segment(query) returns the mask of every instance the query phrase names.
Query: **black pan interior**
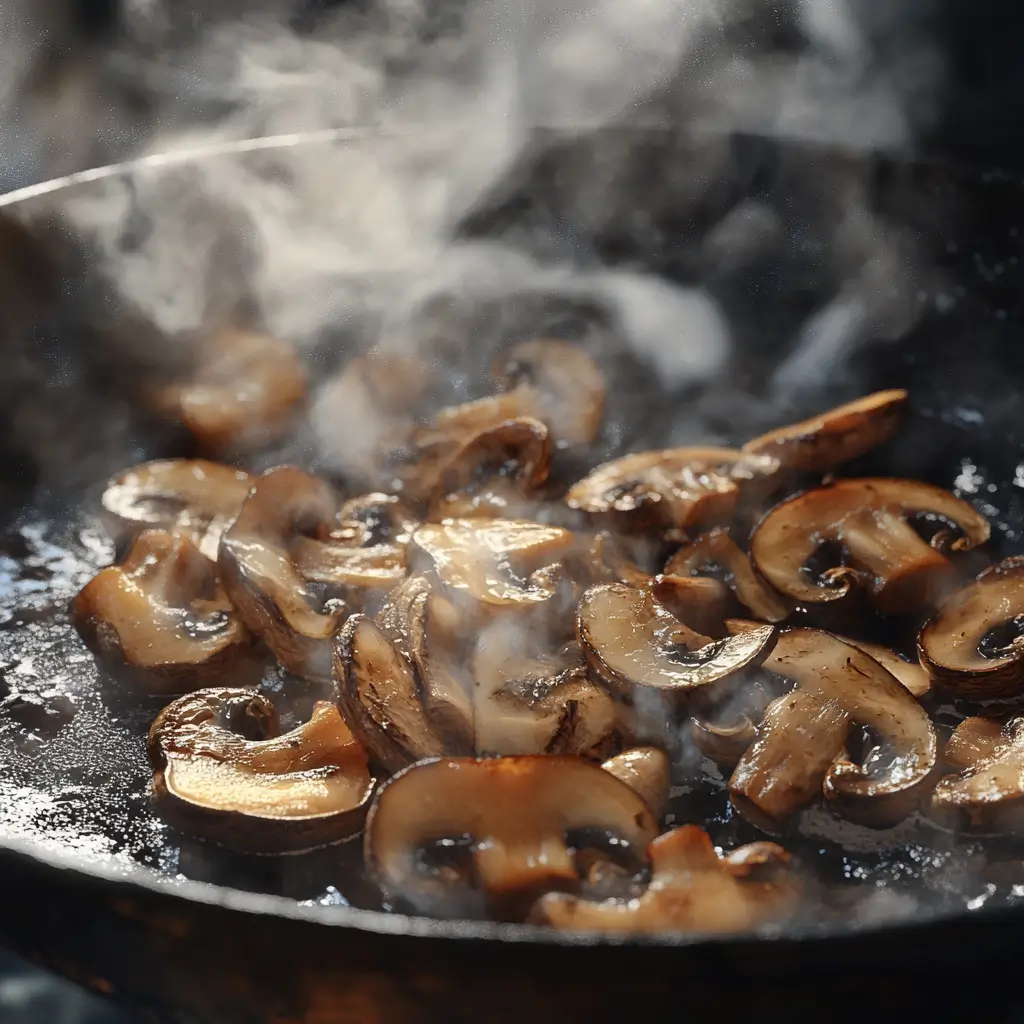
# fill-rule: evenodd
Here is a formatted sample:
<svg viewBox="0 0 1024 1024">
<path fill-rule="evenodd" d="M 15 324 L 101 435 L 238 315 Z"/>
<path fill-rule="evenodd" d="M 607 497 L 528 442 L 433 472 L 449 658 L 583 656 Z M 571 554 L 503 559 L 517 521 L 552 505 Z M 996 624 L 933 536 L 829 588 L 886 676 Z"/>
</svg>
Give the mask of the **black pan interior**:
<svg viewBox="0 0 1024 1024">
<path fill-rule="evenodd" d="M 1020 414 L 1020 387 L 1024 379 L 1024 346 L 1020 344 L 1024 187 L 1014 180 L 878 161 L 863 168 L 875 207 L 907 228 L 924 258 L 914 327 L 898 341 L 867 338 L 839 367 L 782 400 L 764 385 L 786 354 L 787 329 L 806 312 L 782 302 L 793 260 L 807 260 L 799 218 L 788 223 L 785 242 L 738 276 L 708 275 L 685 256 L 664 256 L 658 269 L 683 281 L 702 276 L 729 312 L 737 342 L 729 373 L 701 393 L 684 396 L 688 437 L 739 441 L 759 429 L 878 387 L 908 387 L 914 409 L 901 438 L 850 471 L 916 477 L 956 490 L 995 522 L 991 557 L 1024 552 L 1024 422 Z M 99 674 L 67 621 L 66 602 L 114 552 L 87 510 L 92 491 L 80 500 L 50 491 L 7 505 L 0 543 L 0 766 L 0 834 L 72 853 L 83 862 L 114 862 L 130 874 L 148 871 L 317 903 L 377 908 L 377 894 L 361 877 L 358 843 L 290 858 L 243 857 L 205 846 L 168 829 L 148 809 L 144 737 L 155 709 L 125 698 Z M 816 809 L 784 840 L 797 854 L 808 881 L 807 914 L 801 924 L 872 923 L 1015 903 L 1024 896 L 1024 844 L 967 842 L 915 819 L 883 834 L 843 824 Z M 705 823 L 716 842 L 727 847 L 759 837 L 731 814 L 719 772 L 707 762 L 673 802 L 674 821 Z M 481 215 L 468 231 L 500 235 L 532 215 L 513 199 Z M 309 684 L 272 675 L 263 685 L 282 696 L 290 713 L 299 719 L 320 694 Z M 763 159 L 745 188 L 783 197 L 793 181 L 787 168 Z M 677 430 L 678 394 L 642 429 L 645 442 Z M 938 708 L 939 722 L 955 722 L 955 709 Z M 613 255 L 621 241 L 610 237 L 602 242 Z M 638 385 L 635 399 L 645 404 L 651 396 Z"/>
</svg>

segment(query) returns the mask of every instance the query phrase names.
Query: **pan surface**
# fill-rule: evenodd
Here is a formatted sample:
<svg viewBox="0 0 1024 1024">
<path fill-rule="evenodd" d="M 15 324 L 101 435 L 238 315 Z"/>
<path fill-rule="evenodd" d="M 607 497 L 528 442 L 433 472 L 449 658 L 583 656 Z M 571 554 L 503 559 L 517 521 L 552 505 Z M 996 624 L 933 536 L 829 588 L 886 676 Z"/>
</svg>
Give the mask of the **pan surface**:
<svg viewBox="0 0 1024 1024">
<path fill-rule="evenodd" d="M 358 843 L 283 859 L 225 855 L 170 831 L 148 809 L 144 736 L 155 710 L 125 699 L 103 681 L 66 620 L 66 602 L 113 553 L 90 511 L 96 491 L 75 485 L 63 494 L 50 480 L 28 503 L 11 497 L 0 542 L 0 678 L 11 694 L 0 734 L 0 880 L 9 910 L 0 921 L 1 937 L 94 988 L 114 986 L 138 1002 L 151 998 L 169 1020 L 346 1020 L 372 1005 L 381 1020 L 555 1019 L 570 1002 L 605 1020 L 615 1005 L 652 1009 L 707 968 L 775 976 L 792 968 L 862 957 L 905 964 L 909 953 L 983 955 L 1024 927 L 1024 849 L 962 841 L 915 820 L 888 834 L 846 827 L 814 811 L 788 839 L 812 884 L 808 911 L 782 934 L 724 940 L 669 936 L 635 941 L 586 940 L 523 926 L 423 919 L 379 912 L 376 895 L 360 877 Z M 953 489 L 976 504 L 995 524 L 992 556 L 1024 551 L 1024 430 L 1019 395 L 1024 379 L 1024 350 L 1019 337 L 1024 186 L 1013 180 L 805 151 L 781 159 L 755 148 L 759 168 L 743 184 L 786 208 L 794 164 L 845 178 L 852 163 L 871 191 L 872 204 L 909 234 L 922 269 L 912 285 L 913 323 L 898 341 L 875 338 L 873 327 L 825 375 L 800 379 L 785 326 L 805 318 L 807 309 L 777 310 L 790 256 L 808 224 L 783 222 L 788 241 L 734 275 L 704 279 L 685 256 L 661 258 L 655 269 L 686 280 L 698 277 L 720 299 L 732 323 L 735 347 L 730 373 L 692 399 L 687 439 L 740 440 L 760 429 L 877 387 L 909 387 L 914 409 L 900 440 L 851 471 L 917 477 Z M 18 320 L 5 344 L 24 347 L 35 332 L 82 329 L 95 307 L 81 298 L 81 280 L 91 280 L 91 239 L 79 213 L 98 190 L 170 172 L 154 161 L 28 190 L 2 209 L 26 245 L 73 250 L 52 262 L 60 279 L 52 307 Z M 707 769 L 701 782 L 673 802 L 677 820 L 707 822 L 716 841 L 729 846 L 757 836 L 729 813 L 721 779 Z M 514 199 L 476 219 L 466 230 L 489 235 L 506 231 Z M 606 969 L 625 979 L 616 993 L 601 999 L 580 981 Z M 556 947 L 566 966 L 536 985 L 535 1003 L 521 991 Z M 298 718 L 321 693 L 289 681 L 289 710 Z M 275 140 L 274 148 L 337 145 L 337 138 Z M 502 971 L 495 974 L 485 950 L 502 942 Z M 397 982 L 392 968 L 402 962 L 415 965 Z M 772 374 L 787 403 L 764 388 Z M 178 983 L 185 973 L 195 981 L 187 995 Z M 110 455 L 129 462 L 130 445 Z"/>
</svg>

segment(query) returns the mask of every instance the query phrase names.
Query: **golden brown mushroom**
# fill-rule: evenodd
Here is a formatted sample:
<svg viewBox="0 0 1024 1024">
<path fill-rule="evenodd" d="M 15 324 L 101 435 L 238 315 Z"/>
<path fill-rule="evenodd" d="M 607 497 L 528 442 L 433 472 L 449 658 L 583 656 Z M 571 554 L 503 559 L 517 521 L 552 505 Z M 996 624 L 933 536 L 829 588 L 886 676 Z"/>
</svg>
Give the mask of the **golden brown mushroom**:
<svg viewBox="0 0 1024 1024">
<path fill-rule="evenodd" d="M 265 662 L 253 639 L 218 584 L 215 567 L 186 536 L 151 529 L 138 536 L 123 563 L 102 570 L 75 598 L 71 608 L 72 622 L 103 668 L 152 695 L 177 695 L 211 685 L 250 685 L 258 682 Z"/>
<path fill-rule="evenodd" d="M 930 812 L 938 821 L 957 829 L 984 834 L 1016 834 L 1024 830 L 1024 717 L 1014 716 L 1006 719 L 967 718 L 955 730 L 944 753 L 944 760 L 957 771 L 940 779 L 931 798 Z"/>
<path fill-rule="evenodd" d="M 231 328 L 218 332 L 199 346 L 191 379 L 164 389 L 159 402 L 192 433 L 204 451 L 214 453 L 253 449 L 277 439 L 288 430 L 298 407 L 306 399 L 307 375 L 301 360 L 292 345 L 254 331 Z"/>
<path fill-rule="evenodd" d="M 750 551 L 757 569 L 775 589 L 801 604 L 829 602 L 846 597 L 854 580 L 869 590 L 876 607 L 884 613 L 907 614 L 935 600 L 950 584 L 954 574 L 952 565 L 940 552 L 923 540 L 905 520 L 916 513 L 931 513 L 957 525 L 963 535 L 952 544 L 953 550 L 968 550 L 986 542 L 991 531 L 988 522 L 967 503 L 938 488 L 917 481 L 871 478 L 845 480 L 798 495 L 775 507 L 754 531 Z M 843 546 L 845 568 L 828 570 L 823 582 L 805 571 L 810 559 L 825 542 L 837 542 Z"/>
<path fill-rule="evenodd" d="M 172 459 L 145 463 L 124 472 L 110 482 L 102 498 L 105 523 L 117 543 L 121 544 L 147 529 L 165 529 L 187 534 L 208 558 L 216 560 L 221 536 L 240 511 L 254 481 L 246 472 L 224 465 L 203 460 Z"/>
<path fill-rule="evenodd" d="M 539 895 L 553 889 L 575 888 L 580 880 L 567 841 L 567 833 L 593 829 L 606 832 L 640 850 L 657 835 L 657 824 L 645 801 L 631 788 L 602 768 L 575 757 L 539 756 L 484 759 L 443 759 L 415 765 L 392 778 L 377 794 L 367 822 L 365 853 L 367 865 L 390 898 L 401 898 L 437 913 L 451 912 L 456 889 L 466 887 L 466 879 L 453 879 L 450 874 L 432 877 L 418 862 L 417 853 L 429 843 L 467 836 L 475 881 L 493 915 L 503 918 L 521 918 Z"/>
<path fill-rule="evenodd" d="M 658 747 L 644 746 L 627 750 L 604 761 L 602 767 L 628 785 L 643 798 L 654 815 L 660 820 L 665 810 L 670 791 L 671 767 L 668 755 Z"/>
<path fill-rule="evenodd" d="M 742 487 L 762 483 L 778 470 L 778 462 L 772 458 L 721 448 L 678 448 L 634 453 L 600 466 L 569 490 L 566 500 L 570 508 L 610 518 L 615 527 L 624 531 L 675 530 L 687 531 L 695 527 L 729 521 L 737 507 Z"/>
<path fill-rule="evenodd" d="M 181 831 L 237 850 L 256 853 L 278 853 L 304 850 L 348 839 L 361 830 L 375 783 L 368 769 L 366 755 L 331 703 L 318 702 L 309 721 L 288 733 L 278 736 L 277 714 L 272 702 L 254 690 L 230 688 L 196 691 L 168 705 L 154 721 L 149 738 L 149 755 L 154 771 L 152 796 L 158 813 Z"/>
<path fill-rule="evenodd" d="M 743 446 L 743 451 L 773 456 L 786 468 L 811 472 L 824 472 L 842 463 L 858 457 L 889 440 L 896 432 L 906 411 L 908 396 L 904 390 L 886 390 L 866 396 L 799 423 L 779 428 L 752 440 Z"/>
<path fill-rule="evenodd" d="M 659 932 L 731 933 L 748 930 L 778 919 L 794 907 L 797 891 L 789 872 L 789 853 L 772 843 L 759 843 L 734 850 L 726 859 L 719 856 L 706 831 L 690 824 L 660 835 L 647 847 L 653 876 L 643 896 L 626 902 L 589 902 L 565 893 L 552 893 L 541 898 L 531 918 L 567 930 L 620 933 Z"/>
<path fill-rule="evenodd" d="M 918 635 L 918 651 L 921 662 L 938 687 L 954 696 L 977 700 L 1003 699 L 1017 696 L 1024 692 L 1024 637 L 1020 634 L 1024 621 L 1024 557 L 1013 557 L 1005 560 L 983 572 L 975 582 L 951 595 Z M 1009 633 L 1000 639 L 1000 631 Z"/>
<path fill-rule="evenodd" d="M 892 825 L 916 809 L 927 790 L 937 763 L 937 736 L 928 714 L 889 672 L 865 653 L 830 634 L 812 629 L 784 629 L 764 664 L 768 670 L 796 682 L 796 689 L 773 702 L 766 711 L 753 746 L 740 759 L 730 781 L 730 794 L 735 807 L 756 825 L 771 831 L 821 791 L 842 815 L 873 825 Z M 871 729 L 879 743 L 858 766 L 847 758 L 844 748 L 854 722 Z"/>
</svg>

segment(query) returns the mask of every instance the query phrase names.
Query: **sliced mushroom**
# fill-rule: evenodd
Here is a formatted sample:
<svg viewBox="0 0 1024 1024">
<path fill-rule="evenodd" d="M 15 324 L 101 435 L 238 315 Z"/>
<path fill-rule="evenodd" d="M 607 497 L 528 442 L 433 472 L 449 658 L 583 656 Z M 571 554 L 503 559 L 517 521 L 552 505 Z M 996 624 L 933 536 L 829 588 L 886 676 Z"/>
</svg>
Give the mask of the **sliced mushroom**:
<svg viewBox="0 0 1024 1024">
<path fill-rule="evenodd" d="M 450 877 L 432 877 L 418 865 L 418 852 L 428 843 L 468 836 L 475 882 L 495 917 L 521 917 L 538 896 L 553 889 L 575 888 L 579 881 L 566 833 L 594 829 L 612 833 L 616 839 L 640 850 L 657 835 L 657 823 L 643 799 L 630 787 L 596 765 L 574 757 L 542 756 L 486 759 L 444 759 L 415 765 L 391 779 L 377 794 L 367 824 L 365 852 L 367 865 L 388 895 L 440 913 L 451 912 L 454 886 Z"/>
<path fill-rule="evenodd" d="M 549 425 L 555 442 L 560 448 L 588 444 L 595 439 L 600 429 L 605 399 L 605 383 L 600 370 L 588 354 L 577 345 L 555 339 L 534 339 L 514 346 L 496 368 L 496 375 L 505 379 L 511 388 L 509 393 L 531 400 L 535 412 L 530 413 Z"/>
<path fill-rule="evenodd" d="M 945 775 L 938 783 L 931 798 L 930 812 L 937 820 L 952 827 L 972 832 L 992 834 L 1020 833 L 1024 826 L 1024 717 L 1015 716 L 1003 721 L 980 718 L 966 718 L 953 733 L 945 753 L 945 760 L 958 770 L 957 774 Z"/>
<path fill-rule="evenodd" d="M 937 763 L 937 739 L 928 714 L 889 672 L 867 654 L 830 634 L 810 629 L 792 629 L 781 632 L 774 649 L 765 662 L 765 668 L 798 684 L 792 692 L 776 700 L 767 710 L 755 743 L 740 760 L 730 781 L 730 795 L 738 810 L 760 827 L 772 830 L 812 798 L 819 789 L 842 815 L 872 825 L 892 825 L 916 809 L 927 790 Z M 854 722 L 871 730 L 878 742 L 861 766 L 847 759 L 844 748 Z"/>
<path fill-rule="evenodd" d="M 202 460 L 175 459 L 144 463 L 121 474 L 110 482 L 102 498 L 106 524 L 116 542 L 121 543 L 146 529 L 157 528 L 186 533 L 208 558 L 216 560 L 221 536 L 237 515 L 246 499 L 253 482 L 248 473 L 228 466 Z"/>
<path fill-rule="evenodd" d="M 334 662 L 340 711 L 375 761 L 393 773 L 420 759 L 441 756 L 447 752 L 445 739 L 434 726 L 423 703 L 420 685 L 412 664 L 373 621 L 360 614 L 350 616 L 334 645 Z"/>
<path fill-rule="evenodd" d="M 222 538 L 218 562 L 223 586 L 248 628 L 265 642 L 288 671 L 319 679 L 330 677 L 330 641 L 347 612 L 345 608 L 322 603 L 308 588 L 294 559 L 294 544 L 298 537 L 326 535 L 334 523 L 336 505 L 330 486 L 294 467 L 285 466 L 270 470 L 258 479 L 236 520 Z"/>
<path fill-rule="evenodd" d="M 547 426 L 535 419 L 520 418 L 502 422 L 471 437 L 442 466 L 430 500 L 430 519 L 437 520 L 451 518 L 500 517 L 509 518 L 522 514 L 526 507 L 528 495 L 546 481 L 550 463 L 550 444 Z"/>
<path fill-rule="evenodd" d="M 1021 695 L 1024 687 L 1024 557 L 1007 559 L 983 572 L 976 581 L 952 595 L 920 632 L 917 644 L 920 660 L 938 687 L 954 696 L 976 700 L 1002 699 Z"/>
<path fill-rule="evenodd" d="M 293 346 L 257 332 L 232 328 L 218 332 L 199 347 L 197 361 L 190 381 L 164 389 L 160 403 L 191 432 L 205 451 L 218 452 L 252 449 L 277 439 L 289 428 L 297 407 L 306 397 L 308 375 Z"/>
<path fill-rule="evenodd" d="M 481 754 L 599 754 L 610 746 L 616 723 L 615 706 L 606 692 L 589 680 L 578 647 L 558 654 L 530 653 L 536 646 L 531 628 L 505 618 L 490 622 L 478 640 L 473 662 L 476 753 Z"/>
<path fill-rule="evenodd" d="M 548 601 L 555 595 L 562 576 L 558 564 L 571 550 L 575 538 L 570 531 L 525 520 L 454 519 L 438 524 L 424 524 L 413 534 L 412 553 L 424 556 L 443 582 L 455 592 L 466 594 L 482 604 L 496 606 L 530 605 Z"/>
<path fill-rule="evenodd" d="M 761 580 L 747 556 L 736 544 L 725 528 L 714 528 L 676 552 L 666 565 L 665 574 L 686 577 L 694 576 L 703 568 L 710 565 L 718 566 L 728 573 L 730 586 L 741 603 L 756 617 L 766 622 L 777 623 L 788 617 L 790 610 L 785 601 Z"/>
<path fill-rule="evenodd" d="M 180 695 L 210 684 L 251 685 L 260 679 L 264 662 L 253 639 L 220 588 L 214 564 L 202 554 L 186 536 L 156 529 L 140 533 L 122 564 L 103 569 L 74 599 L 71 610 L 73 623 L 88 647 L 105 669 L 154 695 Z"/>
<path fill-rule="evenodd" d="M 667 754 L 659 748 L 646 746 L 625 751 L 603 762 L 602 767 L 628 785 L 643 798 L 654 815 L 660 820 L 664 812 L 669 797 L 671 777 L 671 765 Z"/>
<path fill-rule="evenodd" d="M 729 610 L 729 593 L 726 587 L 717 580 L 704 577 L 688 577 L 672 575 L 661 575 L 647 582 L 656 601 L 667 609 L 677 619 L 708 639 L 721 637 L 723 623 Z"/>
<path fill-rule="evenodd" d="M 577 635 L 591 670 L 608 685 L 628 698 L 633 697 L 638 689 L 653 689 L 674 698 L 683 698 L 761 660 L 770 650 L 775 631 L 772 626 L 717 641 L 692 633 L 654 600 L 649 591 L 624 584 L 612 583 L 590 587 L 580 601 L 577 617 Z"/>
<path fill-rule="evenodd" d="M 967 550 L 986 542 L 991 531 L 988 522 L 967 503 L 938 488 L 916 481 L 874 478 L 843 481 L 799 495 L 773 508 L 754 532 L 750 551 L 757 568 L 773 587 L 800 603 L 832 602 L 847 596 L 853 578 L 867 586 L 879 611 L 897 614 L 912 612 L 936 599 L 951 582 L 954 568 L 942 554 L 923 540 L 906 521 L 907 516 L 931 513 L 957 525 L 963 535 L 952 544 L 953 550 Z M 822 544 L 835 541 L 842 545 L 850 570 L 831 570 L 822 581 L 807 572 L 808 562 Z"/>
<path fill-rule="evenodd" d="M 230 688 L 197 691 L 168 705 L 154 721 L 149 738 L 149 753 L 154 772 L 152 795 L 158 813 L 182 831 L 245 852 L 276 853 L 300 851 L 345 840 L 361 830 L 375 783 L 368 769 L 366 755 L 331 703 L 318 702 L 308 723 L 280 736 L 274 704 L 255 690 Z"/>
<path fill-rule="evenodd" d="M 625 531 L 670 530 L 688 531 L 693 527 L 730 520 L 738 504 L 741 486 L 769 478 L 778 470 L 778 463 L 775 459 L 722 448 L 678 448 L 631 454 L 601 466 L 571 488 L 566 497 L 569 507 L 597 515 L 610 516 L 616 527 Z"/>
<path fill-rule="evenodd" d="M 789 853 L 772 843 L 759 843 L 733 851 L 727 859 L 720 858 L 705 830 L 689 824 L 659 836 L 647 848 L 653 871 L 650 884 L 642 896 L 627 902 L 589 902 L 565 893 L 552 893 L 543 897 L 536 906 L 532 919 L 566 930 L 630 933 L 639 932 L 676 932 L 727 933 L 749 930 L 779 918 L 794 906 L 797 891 L 789 872 Z"/>
<path fill-rule="evenodd" d="M 906 411 L 908 396 L 905 390 L 886 390 L 866 396 L 799 423 L 780 428 L 752 440 L 743 446 L 744 451 L 776 457 L 785 468 L 810 472 L 824 472 L 842 463 L 858 457 L 889 440 L 896 432 Z"/>
<path fill-rule="evenodd" d="M 704 756 L 709 758 L 717 764 L 733 768 L 740 760 L 749 747 L 755 742 L 757 735 L 756 726 L 749 716 L 742 715 L 736 721 L 726 724 L 695 716 L 690 720 L 691 734 L 696 746 Z"/>
</svg>

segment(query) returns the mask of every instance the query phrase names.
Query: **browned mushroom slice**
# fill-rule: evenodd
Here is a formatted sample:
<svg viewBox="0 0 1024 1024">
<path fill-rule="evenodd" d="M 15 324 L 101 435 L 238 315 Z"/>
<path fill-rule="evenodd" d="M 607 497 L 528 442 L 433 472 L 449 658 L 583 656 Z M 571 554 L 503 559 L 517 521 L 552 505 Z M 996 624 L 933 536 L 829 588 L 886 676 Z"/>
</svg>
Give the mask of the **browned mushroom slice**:
<svg viewBox="0 0 1024 1024">
<path fill-rule="evenodd" d="M 296 409 L 306 396 L 307 376 L 301 360 L 292 346 L 257 332 L 229 328 L 219 332 L 199 347 L 197 360 L 190 381 L 164 389 L 161 404 L 186 426 L 206 452 L 218 452 L 250 449 L 277 439 L 288 429 Z"/>
<path fill-rule="evenodd" d="M 461 446 L 442 467 L 431 497 L 429 517 L 434 520 L 453 518 L 498 517 L 510 518 L 523 513 L 528 495 L 547 479 L 550 461 L 550 444 L 547 426 L 535 419 L 520 418 L 505 421 L 472 437 Z"/>
<path fill-rule="evenodd" d="M 372 620 L 358 613 L 350 617 L 334 643 L 334 662 L 340 711 L 376 762 L 393 773 L 419 759 L 439 756 L 447 752 L 445 740 L 435 728 L 423 703 L 419 682 L 409 661 Z"/>
<path fill-rule="evenodd" d="M 605 399 L 605 383 L 599 368 L 582 348 L 568 342 L 551 339 L 535 339 L 515 345 L 496 366 L 496 375 L 505 379 L 511 387 L 510 393 L 534 402 L 532 415 L 548 424 L 556 445 L 567 447 L 588 444 L 595 439 L 600 429 Z"/>
<path fill-rule="evenodd" d="M 741 484 L 772 476 L 779 466 L 775 459 L 722 448 L 678 448 L 630 454 L 599 467 L 569 490 L 566 500 L 570 507 L 593 514 L 610 516 L 619 529 L 640 531 L 675 528 L 686 531 L 695 526 L 726 521 L 731 517 L 738 503 Z"/>
<path fill-rule="evenodd" d="M 625 751 L 603 762 L 602 767 L 628 785 L 642 797 L 655 816 L 660 819 L 665 809 L 670 792 L 671 768 L 668 756 L 662 749 L 646 746 Z"/>
<path fill-rule="evenodd" d="M 945 753 L 945 760 L 960 771 L 940 779 L 932 796 L 930 814 L 941 822 L 955 828 L 973 832 L 992 834 L 1019 833 L 1024 827 L 1024 718 L 1015 716 L 1002 721 L 980 718 L 966 718 L 953 733 Z"/>
<path fill-rule="evenodd" d="M 418 862 L 418 854 L 428 843 L 468 836 L 475 880 L 494 916 L 521 917 L 540 894 L 555 889 L 576 888 L 579 880 L 566 833 L 593 829 L 610 833 L 618 840 L 640 850 L 657 835 L 657 823 L 643 799 L 627 785 L 598 766 L 575 757 L 539 756 L 486 759 L 446 759 L 418 764 L 395 776 L 377 794 L 367 824 L 365 852 L 367 864 L 390 898 L 405 898 L 419 908 L 451 913 L 455 886 L 450 875 L 432 877 Z"/>
<path fill-rule="evenodd" d="M 757 662 L 770 651 L 775 631 L 767 625 L 758 630 L 717 641 L 692 633 L 654 600 L 649 591 L 624 584 L 611 583 L 590 587 L 580 602 L 577 617 L 577 635 L 589 665 L 600 679 L 627 697 L 633 697 L 638 689 L 652 689 L 676 698 L 682 698 Z"/>
<path fill-rule="evenodd" d="M 546 601 L 555 595 L 560 579 L 558 564 L 571 550 L 575 538 L 570 531 L 525 520 L 453 519 L 440 524 L 424 524 L 413 535 L 412 552 L 426 557 L 443 582 L 455 592 L 463 593 L 486 605 L 505 606 L 536 604 Z"/>
<path fill-rule="evenodd" d="M 760 843 L 733 851 L 727 859 L 720 858 L 705 830 L 689 824 L 661 835 L 647 847 L 652 873 L 650 885 L 640 898 L 624 902 L 589 902 L 564 893 L 554 893 L 544 896 L 537 905 L 532 919 L 566 930 L 595 931 L 618 933 L 661 932 L 731 933 L 752 929 L 781 917 L 794 906 L 797 890 L 789 875 L 789 854 L 776 844 Z"/>
<path fill-rule="evenodd" d="M 335 501 L 329 485 L 296 468 L 286 466 L 271 470 L 258 479 L 237 518 L 222 539 L 219 556 L 220 575 L 226 592 L 248 627 L 267 644 L 285 668 L 299 675 L 327 679 L 330 674 L 330 641 L 346 613 L 345 609 L 323 604 L 308 588 L 294 560 L 293 547 L 298 536 L 326 534 L 334 523 Z"/>
<path fill-rule="evenodd" d="M 722 637 L 722 625 L 728 612 L 729 593 L 726 587 L 717 580 L 709 578 L 663 575 L 647 581 L 653 597 L 677 619 L 708 639 Z"/>
<path fill-rule="evenodd" d="M 74 599 L 71 610 L 74 626 L 105 669 L 155 695 L 178 695 L 212 684 L 249 684 L 259 681 L 264 659 L 254 648 L 254 641 L 218 585 L 215 567 L 185 536 L 153 529 L 139 535 L 124 562 L 101 571 Z"/>
<path fill-rule="evenodd" d="M 886 613 L 909 613 L 936 599 L 949 584 L 954 571 L 946 558 L 922 539 L 905 520 L 908 515 L 933 514 L 956 525 L 963 535 L 951 545 L 956 550 L 967 550 L 985 542 L 991 533 L 987 520 L 966 503 L 946 491 L 917 481 L 873 478 L 846 480 L 796 496 L 773 509 L 758 526 L 751 540 L 751 553 L 757 568 L 774 588 L 798 602 L 817 603 L 839 600 L 849 592 L 852 578 L 864 581 L 878 609 Z M 854 571 L 832 569 L 822 581 L 807 572 L 807 565 L 820 546 L 833 541 L 843 545 L 845 560 Z"/>
<path fill-rule="evenodd" d="M 767 622 L 779 622 L 788 617 L 790 610 L 785 601 L 761 580 L 747 556 L 732 539 L 727 529 L 715 528 L 702 535 L 695 541 L 676 552 L 666 565 L 664 574 L 692 577 L 708 565 L 718 566 L 728 574 L 729 583 L 740 602 L 756 617 Z"/>
<path fill-rule="evenodd" d="M 500 620 L 490 623 L 479 640 L 473 661 L 476 750 L 477 754 L 595 754 L 609 747 L 616 723 L 615 708 L 608 694 L 588 679 L 578 648 L 559 654 L 531 654 L 524 651 L 530 628 Z"/>
<path fill-rule="evenodd" d="M 319 702 L 308 723 L 279 736 L 275 706 L 255 690 L 228 688 L 198 691 L 169 704 L 154 721 L 149 738 L 150 761 L 154 769 L 153 799 L 159 814 L 182 831 L 241 851 L 259 853 L 295 852 L 348 839 L 361 830 L 375 782 L 369 773 L 366 755 L 331 703 Z"/>
<path fill-rule="evenodd" d="M 839 813 L 870 825 L 891 825 L 913 812 L 926 792 L 937 763 L 937 739 L 928 714 L 896 679 L 873 658 L 828 633 L 809 629 L 793 629 L 780 632 L 775 648 L 765 661 L 765 668 L 798 684 L 791 693 L 776 700 L 767 710 L 756 741 L 739 762 L 730 781 L 730 793 L 737 808 L 760 827 L 775 828 L 821 789 Z M 846 759 L 844 747 L 854 722 L 869 729 L 878 742 L 860 766 Z"/>
<path fill-rule="evenodd" d="M 799 423 L 776 429 L 743 445 L 745 451 L 774 456 L 784 467 L 811 472 L 821 472 L 858 457 L 889 440 L 896 432 L 905 414 L 908 396 L 904 390 L 886 390 L 866 396 Z"/>
<path fill-rule="evenodd" d="M 721 766 L 735 767 L 749 747 L 755 742 L 757 734 L 754 722 L 744 714 L 736 720 L 726 724 L 696 716 L 691 719 L 691 735 L 695 744 L 702 754 Z"/>
<path fill-rule="evenodd" d="M 919 699 L 931 691 L 931 679 L 923 667 L 917 662 L 906 659 L 893 650 L 877 643 L 856 639 L 839 634 L 833 634 L 841 641 L 857 648 L 870 656 L 888 671 L 915 697 Z M 734 619 L 730 618 L 725 623 L 727 631 L 731 633 L 760 628 L 763 623 L 753 620 Z"/>
<path fill-rule="evenodd" d="M 249 474 L 235 468 L 207 461 L 175 459 L 145 463 L 124 472 L 110 482 L 102 498 L 106 523 L 115 540 L 121 542 L 151 527 L 186 533 L 207 557 L 216 560 L 221 535 L 237 515 L 254 481 Z"/>
<path fill-rule="evenodd" d="M 1002 699 L 1017 696 L 1024 690 L 1024 557 L 1008 558 L 982 573 L 976 581 L 952 595 L 920 632 L 918 640 L 919 658 L 939 688 L 955 696 L 977 700 Z"/>
</svg>

